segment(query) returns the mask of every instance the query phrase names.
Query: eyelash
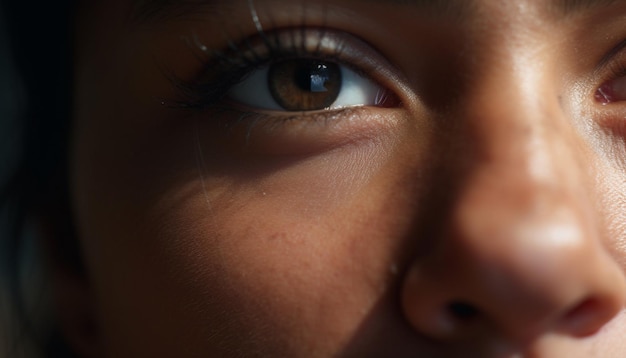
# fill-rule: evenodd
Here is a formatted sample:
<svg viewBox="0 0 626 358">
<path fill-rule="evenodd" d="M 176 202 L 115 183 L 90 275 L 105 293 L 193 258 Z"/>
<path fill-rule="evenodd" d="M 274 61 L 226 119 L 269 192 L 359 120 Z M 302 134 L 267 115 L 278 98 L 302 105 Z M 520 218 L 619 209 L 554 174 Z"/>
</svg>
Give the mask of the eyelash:
<svg viewBox="0 0 626 358">
<path fill-rule="evenodd" d="M 266 33 L 258 33 L 237 43 L 230 40 L 225 50 L 211 50 L 200 42 L 196 37 L 187 40 L 189 46 L 204 63 L 203 70 L 191 81 L 181 79 L 172 75 L 168 76 L 173 84 L 178 90 L 181 99 L 162 102 L 177 108 L 201 110 L 214 107 L 222 101 L 230 89 L 247 78 L 254 71 L 275 62 L 286 60 L 307 58 L 337 63 L 347 67 L 363 77 L 373 79 L 370 74 L 379 70 L 380 64 L 370 62 L 360 53 L 349 55 L 346 49 L 350 47 L 350 42 L 363 42 L 350 35 L 325 28 L 302 27 L 277 29 Z"/>
<path fill-rule="evenodd" d="M 604 82 L 610 81 L 620 77 L 626 76 L 626 65 L 622 59 L 618 58 L 619 59 L 612 60 L 607 66 L 608 71 L 608 75 L 607 78 L 605 78 Z"/>
</svg>

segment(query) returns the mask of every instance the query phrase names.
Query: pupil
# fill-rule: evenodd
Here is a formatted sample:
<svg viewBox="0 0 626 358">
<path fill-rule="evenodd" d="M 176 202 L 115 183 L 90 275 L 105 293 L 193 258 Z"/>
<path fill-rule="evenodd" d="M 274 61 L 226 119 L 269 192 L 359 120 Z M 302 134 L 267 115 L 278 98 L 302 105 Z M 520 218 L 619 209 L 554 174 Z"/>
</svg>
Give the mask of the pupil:
<svg viewBox="0 0 626 358">
<path fill-rule="evenodd" d="M 325 92 L 329 90 L 324 85 L 331 77 L 330 71 L 327 65 L 313 62 L 303 62 L 296 70 L 295 80 L 298 87 L 303 91 L 318 92 Z"/>
</svg>

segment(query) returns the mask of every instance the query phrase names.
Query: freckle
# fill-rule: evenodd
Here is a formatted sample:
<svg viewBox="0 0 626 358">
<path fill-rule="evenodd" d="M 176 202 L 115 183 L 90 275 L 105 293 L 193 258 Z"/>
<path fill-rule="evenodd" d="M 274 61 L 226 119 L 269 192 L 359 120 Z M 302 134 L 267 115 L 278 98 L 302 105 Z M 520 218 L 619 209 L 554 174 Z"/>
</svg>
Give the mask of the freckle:
<svg viewBox="0 0 626 358">
<path fill-rule="evenodd" d="M 286 241 L 287 237 L 286 233 L 280 232 L 279 233 L 275 233 L 268 237 L 268 241 Z"/>
</svg>

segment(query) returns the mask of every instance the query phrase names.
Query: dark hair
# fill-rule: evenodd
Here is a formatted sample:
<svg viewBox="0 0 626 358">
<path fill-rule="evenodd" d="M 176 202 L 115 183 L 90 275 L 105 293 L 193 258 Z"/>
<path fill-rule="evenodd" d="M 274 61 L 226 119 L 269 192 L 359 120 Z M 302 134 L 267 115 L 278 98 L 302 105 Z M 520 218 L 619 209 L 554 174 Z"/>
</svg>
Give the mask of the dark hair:
<svg viewBox="0 0 626 358">
<path fill-rule="evenodd" d="M 52 233 L 50 240 L 54 240 L 53 245 L 44 245 L 54 248 L 54 254 L 73 264 L 79 262 L 69 213 L 67 156 L 71 133 L 72 72 L 72 44 L 75 4 L 73 0 L 48 1 L 44 0 L 0 0 L 4 16 L 9 48 L 22 91 L 16 100 L 17 113 L 11 124 L 16 146 L 11 148 L 14 159 L 4 182 L 0 184 L 0 211 L 5 221 L 0 239 L 0 274 L 4 275 L 13 319 L 8 323 L 11 328 L 7 335 L 10 342 L 8 356 L 14 357 L 24 353 L 20 346 L 27 342 L 38 355 L 49 357 L 67 357 L 71 355 L 61 342 L 56 329 L 49 329 L 43 332 L 36 329 L 37 323 L 29 313 L 23 282 L 21 278 L 27 233 L 29 229 L 42 225 Z"/>
</svg>

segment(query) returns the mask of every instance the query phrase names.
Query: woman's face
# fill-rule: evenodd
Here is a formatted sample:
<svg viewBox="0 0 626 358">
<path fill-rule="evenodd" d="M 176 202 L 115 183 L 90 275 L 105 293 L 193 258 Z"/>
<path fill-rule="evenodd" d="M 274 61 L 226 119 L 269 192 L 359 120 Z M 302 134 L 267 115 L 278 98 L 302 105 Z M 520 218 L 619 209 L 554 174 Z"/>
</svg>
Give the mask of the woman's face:
<svg viewBox="0 0 626 358">
<path fill-rule="evenodd" d="M 624 301 L 626 297 L 626 4 L 622 1 L 517 0 L 429 1 L 354 0 L 158 1 L 119 0 L 84 3 L 77 15 L 74 139 L 71 160 L 73 211 L 87 272 L 84 288 L 95 327 L 92 335 L 67 333 L 81 351 L 101 357 L 207 357 L 251 356 L 288 357 L 367 356 L 418 357 L 626 357 Z M 79 315 L 69 308 L 63 316 L 69 328 Z"/>
</svg>

